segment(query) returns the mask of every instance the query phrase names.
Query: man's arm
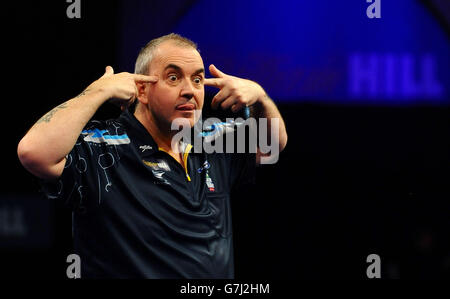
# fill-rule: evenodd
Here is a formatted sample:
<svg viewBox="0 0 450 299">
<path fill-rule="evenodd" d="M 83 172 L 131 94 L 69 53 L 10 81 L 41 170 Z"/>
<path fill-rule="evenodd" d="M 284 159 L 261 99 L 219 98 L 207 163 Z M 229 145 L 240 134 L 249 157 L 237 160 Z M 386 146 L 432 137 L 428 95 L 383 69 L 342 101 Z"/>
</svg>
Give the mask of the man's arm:
<svg viewBox="0 0 450 299">
<path fill-rule="evenodd" d="M 220 90 L 214 97 L 211 104 L 212 108 L 216 109 L 220 105 L 222 109 L 226 109 L 230 108 L 234 113 L 245 107 L 250 106 L 252 113 L 252 117 L 257 119 L 262 118 L 267 118 L 267 140 L 274 140 L 278 145 L 278 153 L 284 149 L 287 143 L 287 134 L 284 121 L 278 109 L 273 101 L 269 97 L 260 85 L 253 81 L 240 78 L 226 74 L 217 69 L 214 65 L 210 65 L 209 69 L 211 74 L 216 78 L 205 79 L 203 84 L 220 88 Z M 258 147 L 257 158 L 257 163 L 261 163 L 261 158 L 272 155 L 274 153 L 262 153 Z M 270 148 L 274 148 L 275 144 L 270 144 Z M 278 121 L 278 129 L 274 126 Z"/>
<path fill-rule="evenodd" d="M 38 120 L 22 139 L 19 143 L 17 151 L 20 160 L 23 166 L 29 171 L 36 176 L 45 179 L 53 179 L 57 178 L 62 174 L 65 164 L 65 156 L 69 154 L 76 142 L 82 130 L 98 109 L 104 102 L 113 97 L 124 100 L 122 105 L 129 105 L 135 98 L 137 94 L 136 82 L 150 82 L 155 83 L 158 79 L 154 76 L 148 76 L 126 73 L 114 74 L 112 67 L 108 66 L 103 76 L 91 84 L 80 95 L 61 104 L 50 111 Z"/>
<path fill-rule="evenodd" d="M 287 143 L 287 133 L 284 121 L 276 105 L 270 97 L 264 92 L 258 99 L 254 105 L 250 107 L 251 112 L 251 116 L 257 119 L 263 118 L 267 118 L 267 136 L 266 140 L 270 142 L 273 138 L 278 144 L 278 151 L 276 155 L 282 151 L 285 147 Z M 275 153 L 266 154 L 261 152 L 259 148 L 258 148 L 256 157 L 257 161 L 257 165 L 261 163 L 261 157 L 268 157 Z M 276 146 L 271 144 L 270 148 Z M 279 157 L 275 157 L 277 161 Z M 271 137 L 275 134 L 274 138 Z"/>
</svg>

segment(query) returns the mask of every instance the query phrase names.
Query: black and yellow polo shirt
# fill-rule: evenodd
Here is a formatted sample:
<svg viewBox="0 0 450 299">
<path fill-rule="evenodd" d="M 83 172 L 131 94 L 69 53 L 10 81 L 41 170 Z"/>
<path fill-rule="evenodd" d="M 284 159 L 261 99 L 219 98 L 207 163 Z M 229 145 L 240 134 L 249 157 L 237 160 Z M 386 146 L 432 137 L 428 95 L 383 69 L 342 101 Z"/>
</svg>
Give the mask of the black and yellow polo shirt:
<svg viewBox="0 0 450 299">
<path fill-rule="evenodd" d="M 254 176 L 255 154 L 193 153 L 191 145 L 184 145 L 183 161 L 185 168 L 166 152 L 159 150 L 151 135 L 129 111 L 125 111 L 119 118 L 114 120 L 89 122 L 80 135 L 76 144 L 68 156 L 64 171 L 58 182 L 46 182 L 42 184 L 48 197 L 61 199 L 73 209 L 73 235 L 75 252 L 81 257 L 81 278 L 233 278 L 234 274 L 230 192 L 240 184 L 253 181 Z"/>
</svg>

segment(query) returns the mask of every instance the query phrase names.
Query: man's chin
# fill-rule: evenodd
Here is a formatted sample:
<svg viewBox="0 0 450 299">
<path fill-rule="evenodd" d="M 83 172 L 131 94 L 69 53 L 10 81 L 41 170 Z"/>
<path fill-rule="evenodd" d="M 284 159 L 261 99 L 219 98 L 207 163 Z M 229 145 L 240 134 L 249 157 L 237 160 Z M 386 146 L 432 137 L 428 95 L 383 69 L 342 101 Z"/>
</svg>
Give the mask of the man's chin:
<svg viewBox="0 0 450 299">
<path fill-rule="evenodd" d="M 192 128 L 195 124 L 198 119 L 194 118 L 194 117 L 193 113 L 192 115 L 181 115 L 176 117 L 172 122 L 172 128 L 188 127 Z"/>
<path fill-rule="evenodd" d="M 171 122 L 176 124 L 180 124 L 184 126 L 188 125 L 192 128 L 195 124 L 200 119 L 202 110 L 188 110 L 182 111 L 184 110 L 180 110 L 176 112 L 175 119 Z"/>
</svg>

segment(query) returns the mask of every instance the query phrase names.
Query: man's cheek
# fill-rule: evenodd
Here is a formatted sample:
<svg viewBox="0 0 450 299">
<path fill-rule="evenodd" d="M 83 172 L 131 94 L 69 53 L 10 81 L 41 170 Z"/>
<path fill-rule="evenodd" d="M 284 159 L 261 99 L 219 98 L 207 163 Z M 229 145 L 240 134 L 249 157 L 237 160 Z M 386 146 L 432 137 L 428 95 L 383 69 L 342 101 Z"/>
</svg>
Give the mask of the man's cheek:
<svg viewBox="0 0 450 299">
<path fill-rule="evenodd" d="M 204 92 L 199 93 L 197 96 L 196 96 L 198 108 L 201 109 L 202 109 L 204 102 L 205 95 Z"/>
</svg>

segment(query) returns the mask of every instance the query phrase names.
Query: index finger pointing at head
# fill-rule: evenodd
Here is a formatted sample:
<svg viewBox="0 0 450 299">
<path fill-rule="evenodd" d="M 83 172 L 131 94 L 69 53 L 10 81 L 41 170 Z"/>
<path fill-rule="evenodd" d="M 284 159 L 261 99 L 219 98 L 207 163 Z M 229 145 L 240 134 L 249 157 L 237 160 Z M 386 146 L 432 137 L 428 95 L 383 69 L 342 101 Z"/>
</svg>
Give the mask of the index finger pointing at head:
<svg viewBox="0 0 450 299">
<path fill-rule="evenodd" d="M 159 79 L 159 77 L 154 75 L 150 76 L 138 74 L 134 74 L 133 76 L 135 81 L 143 82 L 147 82 L 154 83 L 158 81 Z"/>
<path fill-rule="evenodd" d="M 221 88 L 223 85 L 222 81 L 224 80 L 220 78 L 207 78 L 205 79 L 204 80 L 204 85 L 212 86 L 214 87 Z"/>
</svg>

